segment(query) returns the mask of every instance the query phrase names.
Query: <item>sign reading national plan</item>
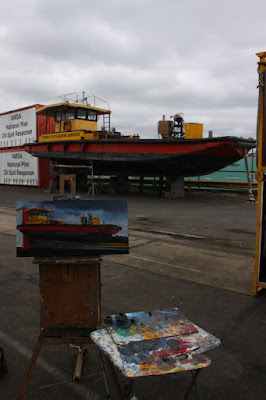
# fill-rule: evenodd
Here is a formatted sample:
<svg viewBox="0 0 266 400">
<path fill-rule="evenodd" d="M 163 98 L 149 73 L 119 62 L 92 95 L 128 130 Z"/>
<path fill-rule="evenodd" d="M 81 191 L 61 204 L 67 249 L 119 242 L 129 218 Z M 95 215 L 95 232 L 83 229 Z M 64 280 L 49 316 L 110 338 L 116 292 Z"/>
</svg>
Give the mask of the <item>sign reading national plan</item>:
<svg viewBox="0 0 266 400">
<path fill-rule="evenodd" d="M 0 115 L 0 148 L 3 148 L 23 145 L 23 144 L 32 142 L 36 140 L 36 107 L 32 107 L 26 109 Z"/>
<path fill-rule="evenodd" d="M 2 184 L 15 185 L 38 186 L 39 182 L 38 177 L 38 159 L 24 151 L 4 151 L 0 153 L 0 183 Z"/>
</svg>

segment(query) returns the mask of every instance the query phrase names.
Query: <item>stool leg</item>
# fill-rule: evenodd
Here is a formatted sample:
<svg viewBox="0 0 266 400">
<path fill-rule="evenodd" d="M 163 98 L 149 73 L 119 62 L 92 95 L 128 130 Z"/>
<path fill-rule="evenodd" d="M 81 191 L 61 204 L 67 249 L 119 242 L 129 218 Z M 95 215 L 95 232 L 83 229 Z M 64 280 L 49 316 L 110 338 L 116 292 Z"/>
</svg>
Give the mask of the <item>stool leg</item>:
<svg viewBox="0 0 266 400">
<path fill-rule="evenodd" d="M 131 393 L 134 381 L 134 379 L 130 379 L 128 384 L 124 386 L 123 391 L 122 389 L 121 400 L 128 400 L 130 396 L 130 392 Z"/>
<path fill-rule="evenodd" d="M 107 356 L 106 358 L 105 356 L 105 359 L 108 365 L 114 382 L 118 393 L 119 397 L 121 396 L 121 388 L 117 377 L 114 370 L 113 365 Z"/>
<path fill-rule="evenodd" d="M 184 400 L 187 400 L 190 393 L 194 385 L 196 390 L 198 399 L 201 400 L 201 397 L 197 381 L 196 380 L 199 374 L 200 370 L 200 369 L 195 370 L 197 371 L 191 370 L 192 378 L 192 380 L 189 386 L 185 395 L 185 396 Z"/>
<path fill-rule="evenodd" d="M 196 379 L 197 378 L 196 376 L 194 383 L 195 383 L 195 387 L 199 400 L 201 399 L 201 397 L 198 383 Z M 197 376 L 199 374 L 199 370 L 198 369 L 198 373 Z M 194 372 L 195 375 L 195 371 L 193 371 L 192 376 Z"/>
<path fill-rule="evenodd" d="M 102 353 L 103 352 L 99 351 L 100 359 L 102 370 L 104 382 L 106 393 L 107 400 L 111 400 L 111 399 L 108 383 L 106 374 L 104 364 Z"/>
</svg>

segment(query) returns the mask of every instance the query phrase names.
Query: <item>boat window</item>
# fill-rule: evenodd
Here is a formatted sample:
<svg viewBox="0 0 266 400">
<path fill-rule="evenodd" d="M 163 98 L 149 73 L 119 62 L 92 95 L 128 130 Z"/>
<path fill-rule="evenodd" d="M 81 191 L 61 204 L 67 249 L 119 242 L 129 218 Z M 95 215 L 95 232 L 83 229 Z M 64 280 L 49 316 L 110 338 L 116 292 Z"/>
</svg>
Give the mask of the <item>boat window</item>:
<svg viewBox="0 0 266 400">
<path fill-rule="evenodd" d="M 48 212 L 44 210 L 40 210 L 36 209 L 38 210 L 29 210 L 28 213 L 30 215 L 38 215 L 47 216 L 48 214 Z"/>
<path fill-rule="evenodd" d="M 30 215 L 36 215 L 36 210 L 29 210 L 28 213 Z"/>
<path fill-rule="evenodd" d="M 75 110 L 69 110 L 65 111 L 61 110 L 62 111 L 57 111 L 56 116 L 56 122 L 58 122 L 62 121 L 75 119 Z"/>
<path fill-rule="evenodd" d="M 90 111 L 89 109 L 88 114 L 88 120 L 95 121 L 97 120 L 97 113 L 93 111 Z"/>
<path fill-rule="evenodd" d="M 71 120 L 75 118 L 75 110 L 70 110 L 66 111 L 66 120 Z"/>
<path fill-rule="evenodd" d="M 78 109 L 77 112 L 77 118 L 80 119 L 86 119 L 86 110 L 82 109 Z"/>
<path fill-rule="evenodd" d="M 66 119 L 66 111 L 65 111 L 59 110 L 61 111 L 57 111 L 56 116 L 56 122 L 59 122 Z"/>
</svg>

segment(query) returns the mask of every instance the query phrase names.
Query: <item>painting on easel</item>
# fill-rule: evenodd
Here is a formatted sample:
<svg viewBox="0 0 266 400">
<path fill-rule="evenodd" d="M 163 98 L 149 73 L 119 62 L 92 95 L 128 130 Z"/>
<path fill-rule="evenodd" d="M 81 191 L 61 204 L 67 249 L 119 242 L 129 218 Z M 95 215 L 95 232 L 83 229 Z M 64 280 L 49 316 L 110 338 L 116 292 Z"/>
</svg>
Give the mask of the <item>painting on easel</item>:
<svg viewBox="0 0 266 400">
<path fill-rule="evenodd" d="M 84 257 L 93 255 L 108 254 L 128 254 L 128 226 L 127 201 L 123 199 L 116 199 L 114 200 L 76 200 L 44 201 L 21 201 L 17 202 L 17 256 L 22 257 Z"/>
</svg>

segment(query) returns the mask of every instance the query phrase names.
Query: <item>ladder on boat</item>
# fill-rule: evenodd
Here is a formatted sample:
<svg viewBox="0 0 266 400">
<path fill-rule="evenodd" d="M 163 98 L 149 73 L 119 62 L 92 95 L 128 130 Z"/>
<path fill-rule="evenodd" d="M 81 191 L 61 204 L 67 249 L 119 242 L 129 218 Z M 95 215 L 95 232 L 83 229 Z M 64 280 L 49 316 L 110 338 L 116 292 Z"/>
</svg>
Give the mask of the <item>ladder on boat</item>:
<svg viewBox="0 0 266 400">
<path fill-rule="evenodd" d="M 103 117 L 103 127 L 105 131 L 110 132 L 111 129 L 110 124 L 110 114 L 104 114 Z"/>
</svg>

